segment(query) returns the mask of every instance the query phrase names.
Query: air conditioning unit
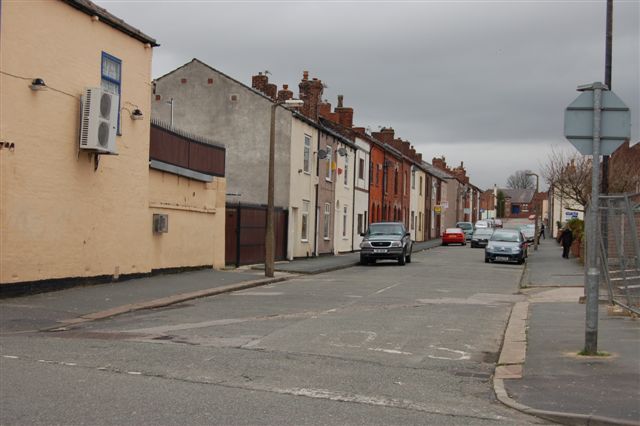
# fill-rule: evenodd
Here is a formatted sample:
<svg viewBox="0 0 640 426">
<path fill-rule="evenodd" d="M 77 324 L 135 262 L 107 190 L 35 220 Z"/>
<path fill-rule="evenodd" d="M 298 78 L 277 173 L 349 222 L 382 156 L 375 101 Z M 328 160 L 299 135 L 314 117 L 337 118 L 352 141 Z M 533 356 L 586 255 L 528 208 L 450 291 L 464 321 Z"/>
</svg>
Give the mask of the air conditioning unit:
<svg viewBox="0 0 640 426">
<path fill-rule="evenodd" d="M 87 88 L 81 98 L 80 148 L 95 151 L 102 153 L 116 153 L 116 137 L 118 121 L 119 96 L 111 93 L 101 88 Z"/>
<path fill-rule="evenodd" d="M 166 214 L 153 214 L 153 232 L 156 233 L 167 233 L 168 231 L 168 215 Z"/>
</svg>

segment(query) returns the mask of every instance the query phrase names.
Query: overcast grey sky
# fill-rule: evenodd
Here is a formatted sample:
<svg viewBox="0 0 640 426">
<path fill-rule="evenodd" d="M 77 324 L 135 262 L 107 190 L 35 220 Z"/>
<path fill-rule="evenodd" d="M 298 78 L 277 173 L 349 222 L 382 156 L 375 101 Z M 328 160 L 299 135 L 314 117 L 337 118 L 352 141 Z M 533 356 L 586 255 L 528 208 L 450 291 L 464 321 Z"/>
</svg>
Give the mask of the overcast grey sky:
<svg viewBox="0 0 640 426">
<path fill-rule="evenodd" d="M 162 44 L 154 50 L 153 73 L 154 79 L 196 58 L 248 85 L 256 72 L 270 70 L 270 82 L 289 85 L 296 93 L 304 69 L 327 84 L 324 97 L 335 106 L 338 93 L 344 95 L 345 105 L 354 108 L 354 124 L 376 130 L 381 126 L 393 126 L 397 136 L 411 142 L 427 161 L 444 154 L 449 165 L 464 163 L 472 182 L 479 187 L 504 186 L 508 175 L 523 168 L 538 171 L 553 147 L 573 149 L 563 136 L 563 110 L 577 95 L 576 86 L 604 79 L 606 1 L 480 1 L 131 1 L 101 0 L 97 3 Z M 640 0 L 614 0 L 613 90 L 632 110 L 632 143 L 639 141 L 640 75 Z"/>
</svg>

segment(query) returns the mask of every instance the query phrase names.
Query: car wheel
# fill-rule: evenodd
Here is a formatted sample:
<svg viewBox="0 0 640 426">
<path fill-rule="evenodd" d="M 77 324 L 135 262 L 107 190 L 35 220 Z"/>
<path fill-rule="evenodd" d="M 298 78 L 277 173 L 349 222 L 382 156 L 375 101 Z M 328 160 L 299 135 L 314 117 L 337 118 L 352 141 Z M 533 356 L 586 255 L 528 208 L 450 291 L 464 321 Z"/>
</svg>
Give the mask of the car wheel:
<svg viewBox="0 0 640 426">
<path fill-rule="evenodd" d="M 522 258 L 518 259 L 518 264 L 521 265 L 525 262 L 525 260 L 523 256 Z"/>
<path fill-rule="evenodd" d="M 465 245 L 468 243 L 464 242 L 462 244 L 463 246 L 467 246 Z"/>
<path fill-rule="evenodd" d="M 404 266 L 406 262 L 406 258 L 404 250 L 403 253 L 399 256 L 398 260 L 398 264 L 401 266 Z"/>
<path fill-rule="evenodd" d="M 447 246 L 449 244 L 444 242 L 442 244 L 443 246 Z"/>
<path fill-rule="evenodd" d="M 406 263 L 411 263 L 411 259 L 412 253 L 410 252 L 406 257 Z"/>
<path fill-rule="evenodd" d="M 361 255 L 360 258 L 360 264 L 363 265 L 368 265 L 369 262 L 368 261 L 366 257 Z"/>
<path fill-rule="evenodd" d="M 489 257 L 485 257 L 485 263 L 490 263 L 490 261 Z"/>
</svg>

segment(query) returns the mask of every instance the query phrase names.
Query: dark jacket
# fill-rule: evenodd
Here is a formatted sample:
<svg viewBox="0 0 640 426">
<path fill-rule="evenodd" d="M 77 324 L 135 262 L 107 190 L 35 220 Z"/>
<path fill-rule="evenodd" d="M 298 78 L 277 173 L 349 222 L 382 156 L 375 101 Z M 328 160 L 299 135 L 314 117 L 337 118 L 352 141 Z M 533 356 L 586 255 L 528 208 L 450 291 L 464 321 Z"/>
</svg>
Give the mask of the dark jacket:
<svg viewBox="0 0 640 426">
<path fill-rule="evenodd" d="M 563 247 L 570 247 L 573 241 L 573 237 L 572 233 L 570 229 L 566 228 L 567 229 L 564 229 L 560 237 L 560 241 Z"/>
</svg>

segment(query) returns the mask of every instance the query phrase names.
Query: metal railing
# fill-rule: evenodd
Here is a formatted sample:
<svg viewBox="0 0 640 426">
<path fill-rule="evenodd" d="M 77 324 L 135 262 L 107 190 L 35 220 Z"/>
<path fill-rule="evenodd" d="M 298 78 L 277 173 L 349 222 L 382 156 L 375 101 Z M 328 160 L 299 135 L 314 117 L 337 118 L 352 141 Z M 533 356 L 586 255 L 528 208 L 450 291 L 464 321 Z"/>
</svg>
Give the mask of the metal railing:
<svg viewBox="0 0 640 426">
<path fill-rule="evenodd" d="M 599 207 L 601 231 L 599 236 L 601 273 L 601 285 L 605 287 L 610 302 L 640 316 L 640 243 L 639 239 L 640 221 L 640 193 L 630 194 L 603 195 L 599 196 Z"/>
</svg>

